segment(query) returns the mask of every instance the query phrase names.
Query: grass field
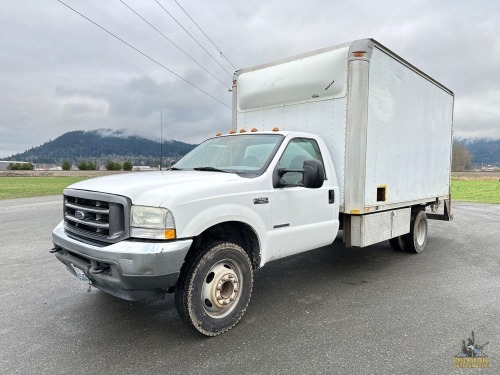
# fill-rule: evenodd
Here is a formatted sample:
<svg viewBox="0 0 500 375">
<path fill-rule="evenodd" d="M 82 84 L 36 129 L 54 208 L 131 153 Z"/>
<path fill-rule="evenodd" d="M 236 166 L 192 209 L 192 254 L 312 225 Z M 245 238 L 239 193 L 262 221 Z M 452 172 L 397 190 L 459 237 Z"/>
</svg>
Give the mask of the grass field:
<svg viewBox="0 0 500 375">
<path fill-rule="evenodd" d="M 62 194 L 64 188 L 73 183 L 86 179 L 88 177 L 0 177 L 0 199 L 9 199 L 30 197 L 52 195 L 58 195 Z"/>
<path fill-rule="evenodd" d="M 87 179 L 90 176 L 52 177 L 32 177 L 25 176 L 21 177 L 0 177 L 0 199 L 9 199 L 30 197 L 62 194 L 64 188 L 73 183 Z M 495 203 L 500 204 L 500 181 L 496 179 L 485 180 L 481 179 L 452 179 L 451 184 L 452 200 L 476 202 Z"/>
<path fill-rule="evenodd" d="M 491 203 L 500 203 L 500 180 L 451 180 L 451 188 L 452 200 Z"/>
</svg>

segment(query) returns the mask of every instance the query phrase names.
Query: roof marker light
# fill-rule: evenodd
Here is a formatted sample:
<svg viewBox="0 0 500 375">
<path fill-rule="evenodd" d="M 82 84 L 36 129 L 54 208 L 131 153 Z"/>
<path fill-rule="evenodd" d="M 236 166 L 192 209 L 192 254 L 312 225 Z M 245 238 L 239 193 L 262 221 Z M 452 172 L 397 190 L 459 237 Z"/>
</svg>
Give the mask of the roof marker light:
<svg viewBox="0 0 500 375">
<path fill-rule="evenodd" d="M 246 129 L 242 128 L 242 130 L 241 128 L 239 132 L 242 133 L 246 133 Z"/>
<path fill-rule="evenodd" d="M 278 132 L 279 130 L 279 128 L 275 127 L 271 130 L 274 132 Z"/>
<path fill-rule="evenodd" d="M 216 137 L 218 137 L 222 135 L 222 133 L 221 132 L 217 132 L 216 135 Z"/>
<path fill-rule="evenodd" d="M 257 128 L 253 128 L 252 127 L 251 132 L 256 132 L 259 130 Z"/>
<path fill-rule="evenodd" d="M 355 51 L 351 54 L 355 57 L 364 57 L 366 56 L 366 52 L 364 51 Z"/>
<path fill-rule="evenodd" d="M 235 130 L 231 129 L 229 132 L 229 134 L 234 134 L 237 132 Z"/>
</svg>

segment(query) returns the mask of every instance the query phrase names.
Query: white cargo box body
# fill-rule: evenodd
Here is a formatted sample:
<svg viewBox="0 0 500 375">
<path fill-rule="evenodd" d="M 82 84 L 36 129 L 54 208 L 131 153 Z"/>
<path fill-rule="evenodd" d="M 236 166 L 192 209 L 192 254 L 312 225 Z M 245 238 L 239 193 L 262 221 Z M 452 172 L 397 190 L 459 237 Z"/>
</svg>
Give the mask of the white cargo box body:
<svg viewBox="0 0 500 375">
<path fill-rule="evenodd" d="M 364 39 L 236 72 L 233 90 L 233 129 L 252 128 L 271 130 L 275 127 L 288 131 L 304 131 L 320 135 L 328 146 L 336 171 L 340 187 L 340 212 L 357 215 L 449 198 L 453 108 L 454 97 L 452 92 L 374 40 Z"/>
</svg>

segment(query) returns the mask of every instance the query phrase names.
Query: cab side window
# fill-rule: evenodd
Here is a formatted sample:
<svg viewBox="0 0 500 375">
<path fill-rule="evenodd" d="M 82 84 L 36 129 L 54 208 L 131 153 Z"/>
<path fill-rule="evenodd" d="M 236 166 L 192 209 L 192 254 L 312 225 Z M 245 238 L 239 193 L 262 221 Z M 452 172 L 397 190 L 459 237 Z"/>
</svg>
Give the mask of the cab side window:
<svg viewBox="0 0 500 375">
<path fill-rule="evenodd" d="M 319 147 L 316 141 L 312 139 L 302 138 L 296 138 L 291 140 L 280 159 L 277 168 L 296 169 L 303 169 L 303 165 L 304 161 L 314 159 L 323 162 L 319 148 Z M 302 183 L 303 174 L 299 172 L 289 172 L 283 175 L 282 179 L 285 183 L 294 185 Z"/>
</svg>

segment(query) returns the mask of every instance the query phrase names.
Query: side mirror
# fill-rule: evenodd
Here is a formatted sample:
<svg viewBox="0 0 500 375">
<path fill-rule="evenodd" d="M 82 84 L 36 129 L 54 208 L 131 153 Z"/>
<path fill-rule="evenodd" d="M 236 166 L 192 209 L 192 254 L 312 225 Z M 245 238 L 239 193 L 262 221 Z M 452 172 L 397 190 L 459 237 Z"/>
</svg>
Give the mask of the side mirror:
<svg viewBox="0 0 500 375">
<path fill-rule="evenodd" d="M 318 160 L 312 159 L 310 160 L 305 160 L 304 163 L 303 183 L 305 188 L 319 188 L 323 185 L 325 177 L 324 168 L 322 162 Z"/>
<path fill-rule="evenodd" d="M 322 162 L 318 160 L 310 159 L 312 160 L 305 160 L 303 163 L 303 169 L 294 169 L 278 168 L 274 170 L 273 175 L 273 187 L 277 188 L 289 186 L 302 186 L 308 188 L 319 188 L 323 185 L 325 176 L 324 169 Z M 282 178 L 285 174 L 291 172 L 298 172 L 303 174 L 302 183 L 298 184 L 288 184 L 283 181 Z"/>
</svg>

